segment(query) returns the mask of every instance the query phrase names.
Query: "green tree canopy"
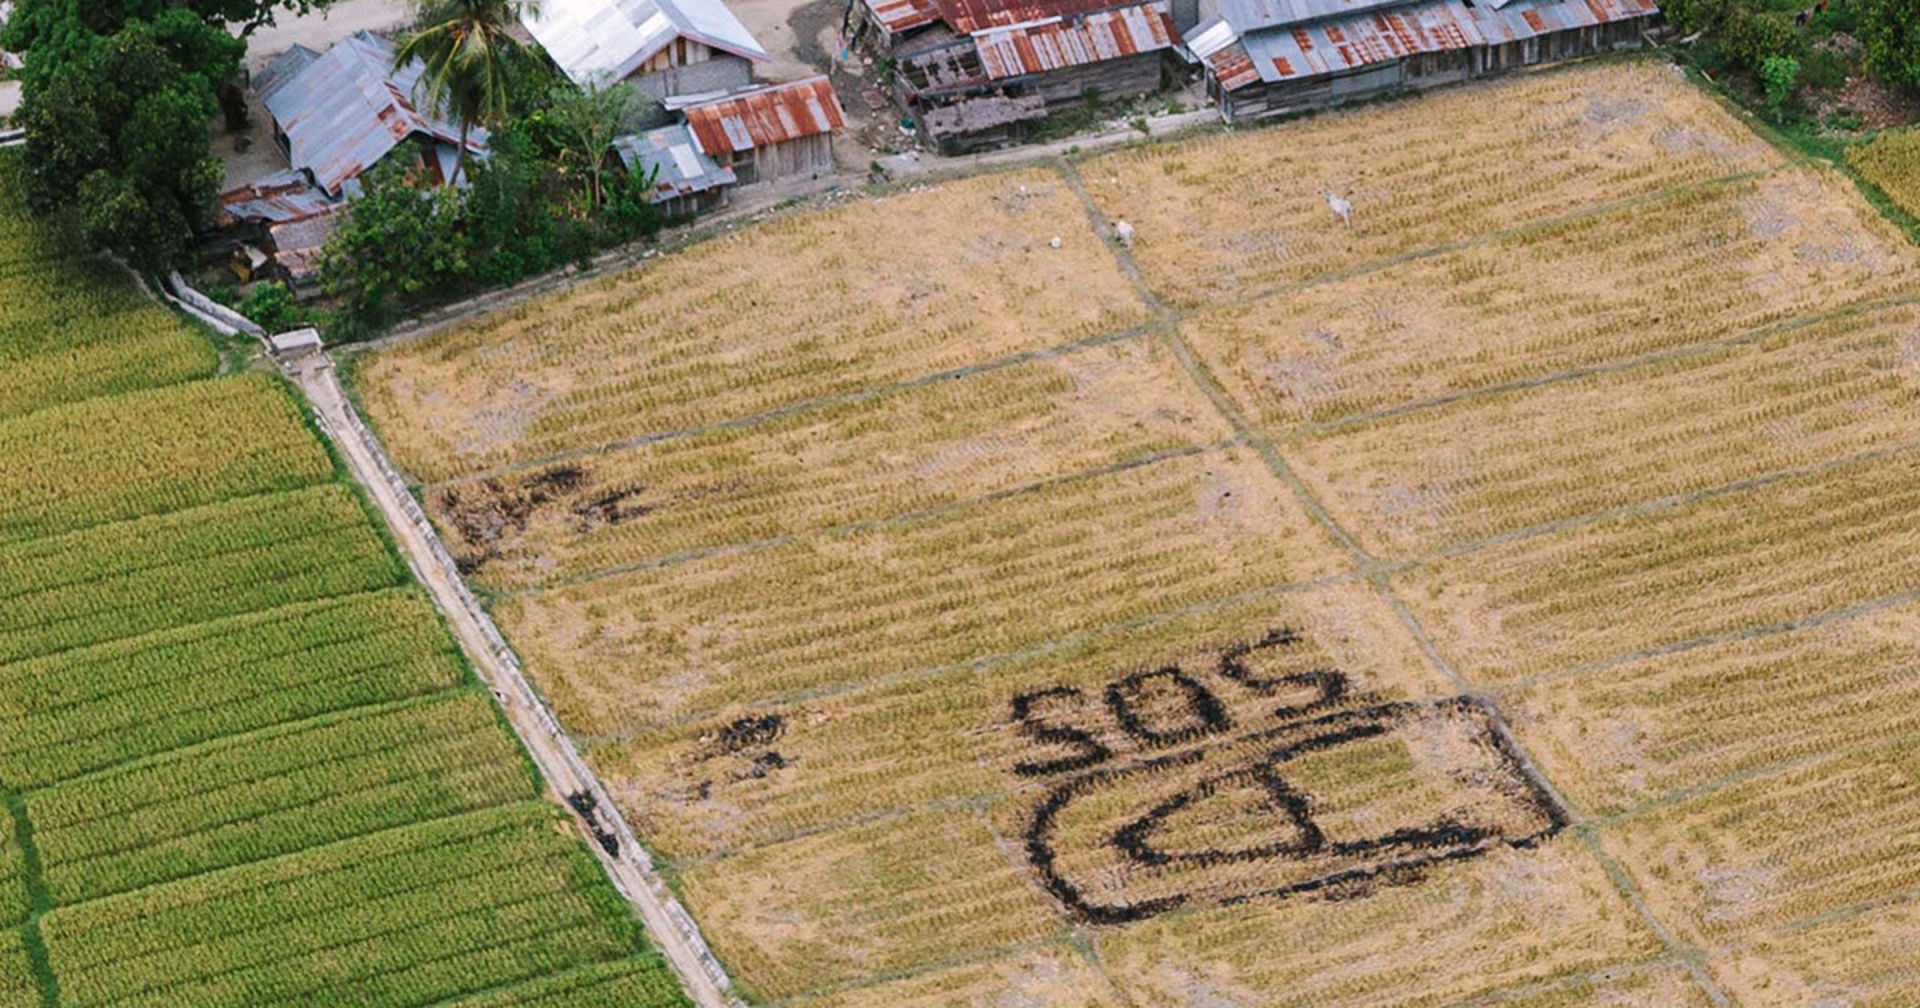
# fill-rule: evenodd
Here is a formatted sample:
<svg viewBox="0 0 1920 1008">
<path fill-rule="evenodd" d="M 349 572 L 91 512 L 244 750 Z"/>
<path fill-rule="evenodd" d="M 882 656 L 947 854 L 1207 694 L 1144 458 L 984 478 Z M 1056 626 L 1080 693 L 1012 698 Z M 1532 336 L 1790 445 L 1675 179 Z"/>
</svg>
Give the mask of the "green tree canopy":
<svg viewBox="0 0 1920 1008">
<path fill-rule="evenodd" d="M 1860 25 L 1868 63 L 1886 82 L 1912 89 L 1920 89 L 1920 0 L 1858 0 L 1862 5 Z"/>
<path fill-rule="evenodd" d="M 25 191 L 31 205 L 44 213 L 71 207 L 88 242 L 116 251 L 142 267 L 157 267 L 178 261 L 191 245 L 193 229 L 218 191 L 223 169 L 208 151 L 208 123 L 217 111 L 216 84 L 238 72 L 244 44 L 183 6 L 160 10 L 149 19 L 128 19 L 106 34 L 92 29 L 82 8 L 94 8 L 93 0 L 29 0 L 20 12 L 29 15 L 22 105 L 14 120 L 27 134 Z"/>
<path fill-rule="evenodd" d="M 424 0 L 418 6 L 421 27 L 404 38 L 395 55 L 394 67 L 403 67 L 417 59 L 424 64 L 421 99 L 429 107 L 456 120 L 461 125 L 460 168 L 464 168 L 468 135 L 475 126 L 494 126 L 506 120 L 514 86 L 521 76 L 534 72 L 535 62 L 512 30 L 523 17 L 539 10 L 540 0 Z"/>
</svg>

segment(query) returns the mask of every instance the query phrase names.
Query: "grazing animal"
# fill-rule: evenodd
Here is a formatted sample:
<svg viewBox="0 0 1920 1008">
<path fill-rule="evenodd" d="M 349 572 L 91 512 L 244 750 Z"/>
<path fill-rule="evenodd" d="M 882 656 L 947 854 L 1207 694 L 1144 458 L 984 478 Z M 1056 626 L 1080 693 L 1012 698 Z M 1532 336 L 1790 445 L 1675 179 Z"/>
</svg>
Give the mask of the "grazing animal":
<svg viewBox="0 0 1920 1008">
<path fill-rule="evenodd" d="M 1113 233 L 1115 238 L 1124 248 L 1131 249 L 1134 244 L 1135 232 L 1133 226 L 1125 220 L 1121 219 L 1114 222 L 1113 227 Z"/>
<path fill-rule="evenodd" d="M 1351 228 L 1352 204 L 1346 199 L 1331 191 L 1326 191 L 1325 195 L 1330 208 L 1342 221 L 1345 226 Z"/>
</svg>

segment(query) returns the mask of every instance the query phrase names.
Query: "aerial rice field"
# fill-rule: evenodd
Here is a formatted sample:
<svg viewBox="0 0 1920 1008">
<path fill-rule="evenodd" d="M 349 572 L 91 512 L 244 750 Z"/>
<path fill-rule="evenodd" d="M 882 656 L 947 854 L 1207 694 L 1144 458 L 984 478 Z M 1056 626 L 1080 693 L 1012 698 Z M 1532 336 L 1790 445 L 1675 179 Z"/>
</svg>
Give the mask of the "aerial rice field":
<svg viewBox="0 0 1920 1008">
<path fill-rule="evenodd" d="M 285 383 L 262 368 L 238 375 L 210 341 L 143 296 L 124 270 L 77 253 L 27 220 L 11 189 L 12 160 L 0 155 L 0 566 L 0 1006 L 233 1006 L 612 1005 L 671 1008 L 686 999 L 577 831 L 549 794 L 497 709 Z"/>
<path fill-rule="evenodd" d="M 1629 59 L 1556 69 L 1288 123 L 835 200 L 352 361 L 356 394 L 536 680 L 752 1001 L 779 1006 L 1069 1005 L 1335 1008 L 1908 1005 L 1920 996 L 1914 908 L 1920 905 L 1920 565 L 1920 252 L 1835 169 L 1789 157 L 1671 67 Z M 1352 201 L 1350 228 L 1327 209 L 1329 191 Z"/>
<path fill-rule="evenodd" d="M 1849 149 L 1847 159 L 1849 165 L 1860 175 L 1886 195 L 1894 204 L 1909 215 L 1920 218 L 1920 128 L 1909 127 L 1903 130 L 1885 132 L 1867 143 Z"/>
</svg>

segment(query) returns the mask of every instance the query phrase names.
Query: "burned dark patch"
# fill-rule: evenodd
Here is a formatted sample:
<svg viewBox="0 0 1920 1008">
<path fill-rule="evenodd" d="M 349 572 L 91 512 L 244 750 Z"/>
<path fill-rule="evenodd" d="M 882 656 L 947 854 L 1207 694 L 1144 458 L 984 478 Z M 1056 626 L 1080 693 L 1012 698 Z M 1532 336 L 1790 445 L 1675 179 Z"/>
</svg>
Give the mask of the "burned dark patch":
<svg viewBox="0 0 1920 1008">
<path fill-rule="evenodd" d="M 597 843 L 609 856 L 618 856 L 620 847 L 618 837 L 610 827 L 596 799 L 588 791 L 575 791 L 566 797 L 566 802 L 581 818 Z"/>
<path fill-rule="evenodd" d="M 749 749 L 766 746 L 778 740 L 785 733 L 785 721 L 779 715 L 767 714 L 739 718 L 724 725 L 713 734 L 709 749 L 716 755 L 737 754 Z"/>
<path fill-rule="evenodd" d="M 575 519 L 575 531 L 586 532 L 603 526 L 616 526 L 655 511 L 657 506 L 637 500 L 646 488 L 638 484 L 607 491 L 574 503 L 570 509 Z"/>
<path fill-rule="evenodd" d="M 460 486 L 450 486 L 436 490 L 437 510 L 456 534 L 459 548 L 454 559 L 462 574 L 471 574 L 504 557 L 508 541 L 525 533 L 536 513 L 581 488 L 589 480 L 589 472 L 576 464 L 551 467 L 518 479 L 485 478 Z"/>
</svg>

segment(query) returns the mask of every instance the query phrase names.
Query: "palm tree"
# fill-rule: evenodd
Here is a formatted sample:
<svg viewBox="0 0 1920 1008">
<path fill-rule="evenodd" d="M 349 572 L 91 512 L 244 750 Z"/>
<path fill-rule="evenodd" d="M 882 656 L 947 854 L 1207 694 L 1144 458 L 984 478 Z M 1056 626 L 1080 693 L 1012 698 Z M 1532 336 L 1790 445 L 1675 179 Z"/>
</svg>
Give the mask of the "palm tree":
<svg viewBox="0 0 1920 1008">
<path fill-rule="evenodd" d="M 471 130 L 477 125 L 495 126 L 506 116 L 512 79 L 532 64 L 523 44 L 508 31 L 521 18 L 537 12 L 541 0 L 419 0 L 420 28 L 406 36 L 395 54 L 394 66 L 397 71 L 417 59 L 425 65 L 420 84 L 424 104 L 438 113 L 454 117 L 460 126 L 460 143 L 453 179 L 462 177 Z"/>
</svg>

